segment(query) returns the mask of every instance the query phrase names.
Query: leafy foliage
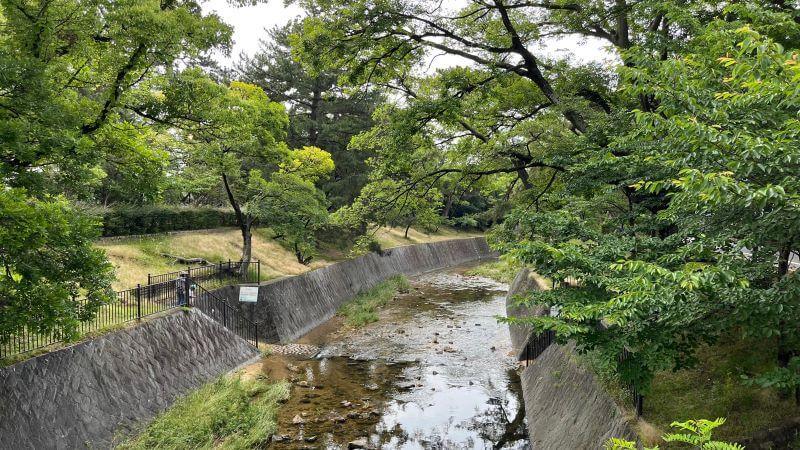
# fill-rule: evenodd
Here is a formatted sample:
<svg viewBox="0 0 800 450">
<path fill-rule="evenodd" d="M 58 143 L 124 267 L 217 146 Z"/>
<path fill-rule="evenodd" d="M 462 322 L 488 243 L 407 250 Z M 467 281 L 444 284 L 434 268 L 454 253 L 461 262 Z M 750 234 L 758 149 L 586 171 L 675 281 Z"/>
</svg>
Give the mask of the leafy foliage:
<svg viewBox="0 0 800 450">
<path fill-rule="evenodd" d="M 30 198 L 25 190 L 0 188 L 0 263 L 4 269 L 0 279 L 0 342 L 24 330 L 34 333 L 47 333 L 53 330 L 63 330 L 63 338 L 68 340 L 77 337 L 77 329 L 80 322 L 91 318 L 101 305 L 111 298 L 110 285 L 113 278 L 113 268 L 106 260 L 103 252 L 93 247 L 92 240 L 97 234 L 97 222 L 90 217 L 76 210 L 62 197 Z"/>
<path fill-rule="evenodd" d="M 231 30 L 214 15 L 204 15 L 194 1 L 168 0 L 83 1 L 75 0 L 36 2 L 16 0 L 0 1 L 0 194 L 2 205 L 0 299 L 0 339 L 26 328 L 41 334 L 61 329 L 71 338 L 79 321 L 88 319 L 106 298 L 112 271 L 101 252 L 90 247 L 98 224 L 69 206 L 72 200 L 91 199 L 100 188 L 110 200 L 114 196 L 137 202 L 151 202 L 160 196 L 159 178 L 163 179 L 164 156 L 153 143 L 157 136 L 141 128 L 143 121 L 135 102 L 141 95 L 150 95 L 149 82 L 159 73 L 171 71 L 177 60 L 192 62 L 204 58 L 210 50 L 228 46 Z M 132 175 L 149 176 L 155 185 L 141 186 Z M 76 299 L 83 296 L 88 307 L 79 309 Z"/>
<path fill-rule="evenodd" d="M 712 421 L 703 419 L 697 420 L 689 420 L 685 422 L 673 422 L 671 426 L 685 432 L 683 433 L 669 433 L 664 435 L 663 438 L 666 442 L 672 442 L 688 444 L 694 448 L 700 450 L 744 450 L 744 446 L 734 443 L 728 443 L 712 440 L 712 431 L 725 423 L 725 418 L 719 418 Z M 609 450 L 616 450 L 637 449 L 637 443 L 617 438 L 612 438 L 604 444 L 604 449 Z M 658 446 L 650 448 L 646 448 L 643 450 L 658 450 Z"/>
</svg>

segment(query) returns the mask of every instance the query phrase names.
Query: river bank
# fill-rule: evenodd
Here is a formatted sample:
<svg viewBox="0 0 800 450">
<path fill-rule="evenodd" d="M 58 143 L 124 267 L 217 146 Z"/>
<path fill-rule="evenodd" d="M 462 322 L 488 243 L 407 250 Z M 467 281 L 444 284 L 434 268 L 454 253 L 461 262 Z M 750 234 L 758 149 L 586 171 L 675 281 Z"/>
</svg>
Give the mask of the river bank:
<svg viewBox="0 0 800 450">
<path fill-rule="evenodd" d="M 420 448 L 527 448 L 519 380 L 506 326 L 497 323 L 496 316 L 504 314 L 504 297 L 507 286 L 485 278 L 465 276 L 461 268 L 412 277 L 410 292 L 399 295 L 380 312 L 380 320 L 358 329 L 350 328 L 337 316 L 313 330 L 294 344 L 272 347 L 274 354 L 246 369 L 247 375 L 292 382 L 291 394 L 278 413 L 278 428 L 270 447 L 284 449 L 324 448 L 335 449 L 352 447 L 413 449 Z"/>
</svg>

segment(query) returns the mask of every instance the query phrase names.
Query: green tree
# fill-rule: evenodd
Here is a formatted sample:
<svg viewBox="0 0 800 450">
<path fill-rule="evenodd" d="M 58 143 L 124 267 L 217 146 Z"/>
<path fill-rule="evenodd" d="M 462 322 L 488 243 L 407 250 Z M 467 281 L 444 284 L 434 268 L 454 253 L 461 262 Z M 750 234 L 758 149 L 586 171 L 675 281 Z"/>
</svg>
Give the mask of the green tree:
<svg viewBox="0 0 800 450">
<path fill-rule="evenodd" d="M 303 1 L 314 13 L 291 41 L 302 58 L 321 46 L 327 49 L 314 64 L 344 64 L 351 84 L 378 83 L 398 91 L 403 99 L 376 112 L 376 127 L 354 140 L 352 145 L 371 146 L 376 154 L 372 176 L 390 190 L 382 198 L 401 199 L 405 193 L 438 189 L 449 175 L 448 185 L 468 185 L 477 178 L 494 192 L 508 191 L 496 204 L 511 211 L 494 234 L 495 245 L 556 282 L 555 290 L 534 294 L 529 301 L 559 307 L 560 316 L 531 319 L 538 329 L 555 329 L 561 339 L 576 339 L 579 350 L 598 349 L 625 379 L 645 392 L 655 371 L 680 368 L 694 363 L 694 349 L 732 329 L 781 338 L 782 355 L 792 356 L 796 282 L 786 269 L 796 238 L 795 187 L 789 173 L 796 173 L 796 78 L 792 54 L 796 54 L 798 11 L 790 2 L 745 3 L 693 1 L 538 2 L 497 0 L 468 2 L 454 11 L 433 2 Z M 573 34 L 606 40 L 621 59 L 616 72 L 542 57 L 533 50 L 549 36 Z M 442 70 L 427 78 L 414 77 L 414 70 L 436 51 L 470 60 L 472 67 Z M 736 40 L 737 30 L 747 25 L 760 36 Z M 632 351 L 632 357 L 617 363 L 623 348 Z"/>
<path fill-rule="evenodd" d="M 282 104 L 272 101 L 260 87 L 234 80 L 229 86 L 220 84 L 198 69 L 190 69 L 161 80 L 153 86 L 152 93 L 142 97 L 138 110 L 155 123 L 179 131 L 185 155 L 180 184 L 200 191 L 221 189 L 225 200 L 234 210 L 242 236 L 242 262 L 251 261 L 253 229 L 260 224 L 269 226 L 292 246 L 301 262 L 308 262 L 315 246 L 313 231 L 327 221 L 327 201 L 313 184 L 326 178 L 335 167 L 329 153 L 312 146 L 289 150 L 284 140 L 288 117 Z"/>
<path fill-rule="evenodd" d="M 367 180 L 368 170 L 366 163 L 369 153 L 347 147 L 351 137 L 372 126 L 371 114 L 381 98 L 376 89 L 369 87 L 358 89 L 346 89 L 338 81 L 342 69 L 306 68 L 293 57 L 289 43 L 290 32 L 299 31 L 299 23 L 294 22 L 282 27 L 277 27 L 270 30 L 268 39 L 262 41 L 261 50 L 252 57 L 242 57 L 237 66 L 237 71 L 242 80 L 262 87 L 272 100 L 285 104 L 290 118 L 286 142 L 292 148 L 300 148 L 304 146 L 319 147 L 330 153 L 336 166 L 331 176 L 321 181 L 320 185 L 335 209 L 351 203 Z"/>
<path fill-rule="evenodd" d="M 317 247 L 317 231 L 328 223 L 328 203 L 323 192 L 314 184 L 328 177 L 334 169 L 334 164 L 330 154 L 316 147 L 304 147 L 289 152 L 284 162 L 280 163 L 280 169 L 271 175 L 268 182 L 259 174 L 251 175 L 249 189 L 256 194 L 248 201 L 246 208 L 264 224 L 270 227 L 275 234 L 275 238 L 287 243 L 294 252 L 298 262 L 305 265 L 309 264 L 315 255 Z"/>
<path fill-rule="evenodd" d="M 271 101 L 259 87 L 235 81 L 228 86 L 216 82 L 199 69 L 190 69 L 158 81 L 150 93 L 141 98 L 137 110 L 156 123 L 180 130 L 188 152 L 188 164 L 195 168 L 187 174 L 201 178 L 194 182 L 194 186 L 208 186 L 210 178 L 220 181 L 227 201 L 234 210 L 242 236 L 242 262 L 250 262 L 252 253 L 252 234 L 257 218 L 243 207 L 255 193 L 247 188 L 252 184 L 249 177 L 274 172 L 290 152 L 283 141 L 288 120 L 282 105 Z"/>
<path fill-rule="evenodd" d="M 0 256 L 3 266 L 0 291 L 0 341 L 24 329 L 43 334 L 60 329 L 68 337 L 73 337 L 78 321 L 90 319 L 94 308 L 105 299 L 111 272 L 101 253 L 90 248 L 96 225 L 69 206 L 69 200 L 90 198 L 104 176 L 103 166 L 109 143 L 121 144 L 121 158 L 130 159 L 135 140 L 129 133 L 144 120 L 130 107 L 130 98 L 156 74 L 172 70 L 178 58 L 189 63 L 206 55 L 212 49 L 228 46 L 231 30 L 215 16 L 204 15 L 196 2 L 179 0 L 57 1 L 4 0 L 0 2 L 0 150 L 0 196 L 3 202 Z M 85 297 L 91 306 L 81 309 L 75 299 Z M 60 197 L 58 193 L 67 193 L 71 199 Z"/>
<path fill-rule="evenodd" d="M 694 364 L 694 349 L 733 330 L 778 342 L 776 365 L 787 368 L 798 350 L 798 276 L 788 270 L 788 255 L 797 249 L 797 197 L 798 144 L 797 37 L 800 29 L 792 16 L 749 5 L 727 7 L 725 17 L 710 22 L 688 42 L 681 57 L 655 61 L 633 47 L 628 57 L 636 64 L 623 70 L 625 93 L 635 98 L 647 94 L 655 109 L 633 111 L 630 125 L 618 131 L 610 142 L 608 158 L 587 162 L 596 172 L 617 173 L 626 187 L 622 196 L 596 189 L 580 198 L 563 196 L 557 200 L 558 209 L 534 214 L 518 211 L 497 234 L 504 248 L 559 284 L 553 291 L 533 295 L 532 302 L 559 306 L 560 317 L 536 319 L 537 327 L 556 330 L 564 339 L 573 338 L 584 348 L 598 349 L 612 362 L 624 347 L 634 353 L 617 367 L 622 377 L 646 391 L 655 372 Z M 797 379 L 781 369 L 761 381 L 779 378 L 783 385 Z M 598 210 L 600 202 L 618 206 L 617 212 Z M 796 45 L 786 49 L 775 39 Z"/>
<path fill-rule="evenodd" d="M 60 338 L 69 339 L 76 337 L 79 322 L 91 319 L 99 307 L 110 298 L 110 284 L 113 279 L 113 267 L 106 261 L 104 253 L 92 246 L 92 239 L 99 235 L 96 221 L 78 211 L 62 197 L 33 198 L 22 188 L 12 189 L 0 185 L 0 262 L 3 271 L 0 277 L 0 344 L 5 343 L 13 335 L 25 330 L 32 334 L 53 333 Z M 83 303 L 76 302 L 82 297 Z"/>
</svg>

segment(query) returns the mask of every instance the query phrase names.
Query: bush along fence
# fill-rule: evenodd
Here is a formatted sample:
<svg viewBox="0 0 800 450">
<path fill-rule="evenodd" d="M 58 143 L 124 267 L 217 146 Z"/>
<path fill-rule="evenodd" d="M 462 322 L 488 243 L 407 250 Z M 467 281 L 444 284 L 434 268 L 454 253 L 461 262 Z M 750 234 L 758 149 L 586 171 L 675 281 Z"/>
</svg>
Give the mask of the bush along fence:
<svg viewBox="0 0 800 450">
<path fill-rule="evenodd" d="M 133 206 L 129 205 L 97 210 L 91 210 L 90 213 L 100 218 L 103 224 L 102 235 L 106 237 L 150 234 L 177 231 L 209 229 L 236 225 L 235 213 L 231 210 L 207 207 L 181 207 L 165 205 L 147 206 Z"/>
<path fill-rule="evenodd" d="M 97 332 L 158 313 L 181 307 L 196 307 L 252 344 L 257 345 L 257 326 L 241 316 L 237 309 L 207 290 L 226 284 L 260 283 L 260 260 L 247 263 L 229 261 L 165 274 L 148 275 L 148 284 L 117 292 L 114 301 L 98 305 L 78 299 L 78 317 L 89 318 L 80 322 L 77 329 L 78 337 Z M 45 334 L 24 330 L 20 333 L 8 336 L 0 336 L 0 359 L 33 351 L 55 344 L 71 340 L 64 330 L 56 330 Z"/>
<path fill-rule="evenodd" d="M 533 333 L 530 335 L 520 355 L 519 359 L 527 365 L 538 357 L 552 344 L 556 342 L 556 335 L 554 330 L 546 330 L 537 334 Z M 642 415 L 643 409 L 644 396 L 639 391 L 634 384 L 628 384 L 626 387 L 631 394 L 632 406 L 634 410 L 637 418 Z M 631 352 L 624 348 L 619 357 L 620 366 L 631 357 Z"/>
</svg>

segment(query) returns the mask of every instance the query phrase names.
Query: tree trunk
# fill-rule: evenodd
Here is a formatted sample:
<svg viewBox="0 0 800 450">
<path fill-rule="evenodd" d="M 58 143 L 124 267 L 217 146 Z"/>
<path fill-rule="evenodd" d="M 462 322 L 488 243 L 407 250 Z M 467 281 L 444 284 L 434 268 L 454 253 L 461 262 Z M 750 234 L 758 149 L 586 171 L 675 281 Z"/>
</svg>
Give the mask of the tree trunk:
<svg viewBox="0 0 800 450">
<path fill-rule="evenodd" d="M 408 233 L 411 226 L 411 224 L 408 224 L 405 229 L 404 238 L 407 239 L 408 239 Z"/>
<path fill-rule="evenodd" d="M 234 210 L 237 224 L 240 229 L 243 241 L 241 261 L 240 272 L 242 275 L 248 270 L 251 259 L 252 251 L 252 230 L 254 219 L 244 214 L 241 210 L 241 208 L 233 193 L 228 180 L 227 175 L 223 172 L 222 177 L 223 182 L 229 202 Z"/>
<path fill-rule="evenodd" d="M 454 200 L 454 194 L 452 191 L 448 196 L 447 201 L 444 208 L 441 216 L 446 219 L 449 218 L 450 211 Z"/>
<path fill-rule="evenodd" d="M 252 250 L 252 226 L 249 220 L 241 227 L 241 231 L 243 240 L 242 257 L 241 255 L 242 267 L 242 271 L 245 271 L 251 260 Z"/>
<path fill-rule="evenodd" d="M 781 319 L 780 326 L 781 335 L 779 335 L 777 357 L 778 363 L 780 367 L 787 367 L 792 358 L 798 355 L 792 341 L 787 339 L 785 330 L 792 325 Z M 789 273 L 789 259 L 791 255 L 791 244 L 786 244 L 780 247 L 778 256 L 777 279 L 778 282 Z M 796 402 L 800 403 L 800 387 L 795 387 L 795 398 Z"/>
</svg>

